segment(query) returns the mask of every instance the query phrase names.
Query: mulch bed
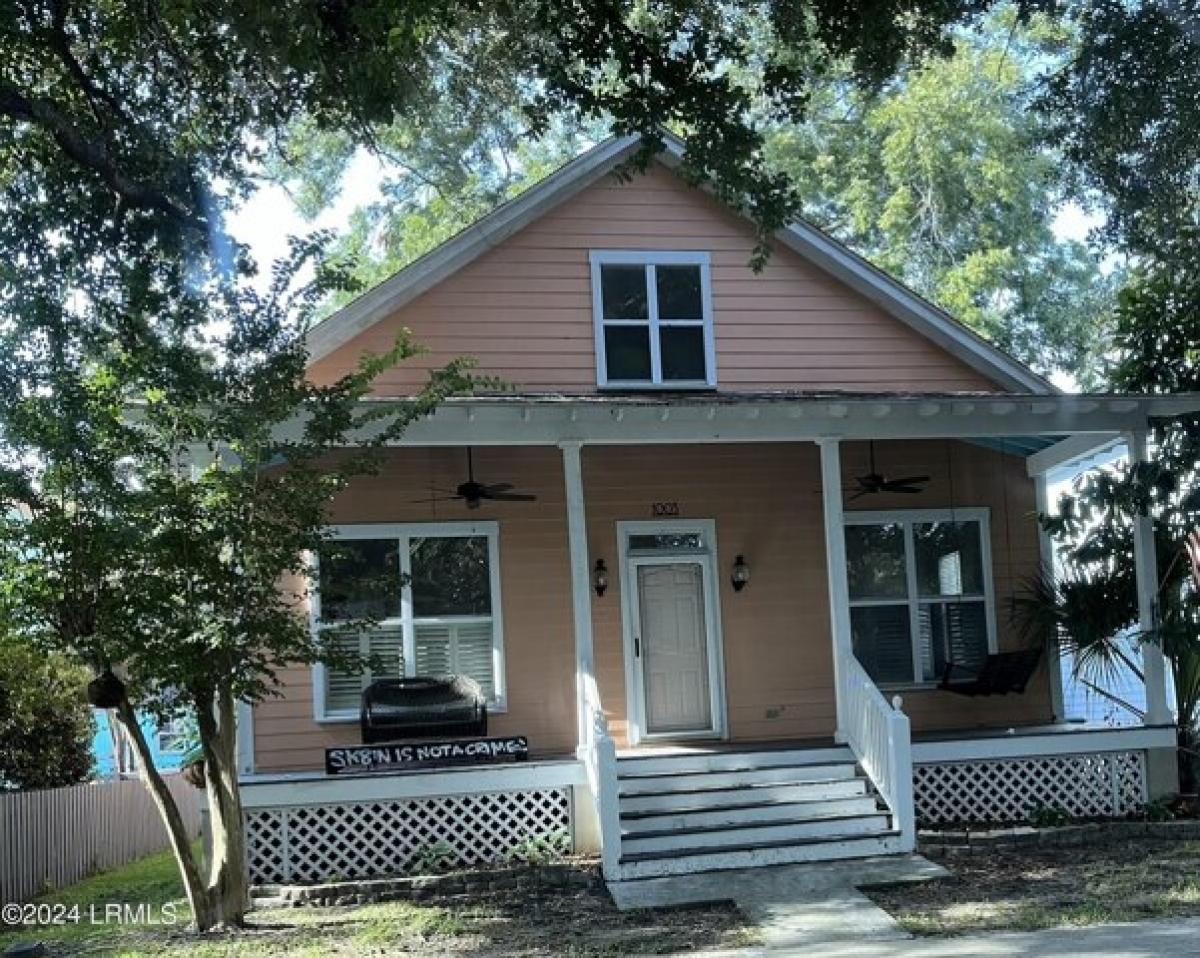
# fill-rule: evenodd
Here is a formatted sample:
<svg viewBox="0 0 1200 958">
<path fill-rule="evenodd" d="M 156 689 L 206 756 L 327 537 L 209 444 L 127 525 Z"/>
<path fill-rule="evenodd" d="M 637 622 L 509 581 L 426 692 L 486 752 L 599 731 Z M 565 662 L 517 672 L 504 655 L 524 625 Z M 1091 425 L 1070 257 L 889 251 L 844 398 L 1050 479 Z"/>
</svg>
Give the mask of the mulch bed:
<svg viewBox="0 0 1200 958">
<path fill-rule="evenodd" d="M 915 933 L 955 934 L 967 931 L 1040 928 L 1061 925 L 1200 915 L 1200 842 L 1141 838 L 1118 839 L 1111 836 L 1101 843 L 1068 847 L 975 848 L 970 856 L 945 860 L 954 877 L 920 885 L 871 890 L 870 896 Z"/>
</svg>

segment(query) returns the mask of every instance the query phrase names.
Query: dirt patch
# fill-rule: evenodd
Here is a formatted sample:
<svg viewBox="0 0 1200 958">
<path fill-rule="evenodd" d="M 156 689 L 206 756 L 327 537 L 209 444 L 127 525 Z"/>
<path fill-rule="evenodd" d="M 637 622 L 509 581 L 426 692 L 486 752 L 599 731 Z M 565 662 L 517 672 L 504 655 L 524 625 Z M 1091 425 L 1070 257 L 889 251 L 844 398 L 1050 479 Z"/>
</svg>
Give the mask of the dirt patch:
<svg viewBox="0 0 1200 958">
<path fill-rule="evenodd" d="M 196 936 L 180 928 L 104 927 L 91 934 L 60 936 L 34 933 L 21 938 L 46 941 L 55 957 L 118 956 L 125 958 L 340 958 L 371 956 L 506 958 L 614 958 L 621 955 L 686 955 L 690 958 L 756 943 L 756 933 L 732 905 L 620 913 L 602 888 L 541 888 L 532 890 L 512 889 L 430 897 L 419 902 L 397 901 L 351 906 L 275 907 L 253 911 L 244 931 Z M 0 935 L 0 949 L 9 942 Z"/>
<path fill-rule="evenodd" d="M 1100 845 L 1066 848 L 976 849 L 973 856 L 944 861 L 954 877 L 926 884 L 868 891 L 869 897 L 892 914 L 907 929 L 917 934 L 943 935 L 985 930 L 1026 930 L 1058 926 L 1200 915 L 1200 841 L 1176 842 L 1148 839 L 1111 839 Z"/>
</svg>

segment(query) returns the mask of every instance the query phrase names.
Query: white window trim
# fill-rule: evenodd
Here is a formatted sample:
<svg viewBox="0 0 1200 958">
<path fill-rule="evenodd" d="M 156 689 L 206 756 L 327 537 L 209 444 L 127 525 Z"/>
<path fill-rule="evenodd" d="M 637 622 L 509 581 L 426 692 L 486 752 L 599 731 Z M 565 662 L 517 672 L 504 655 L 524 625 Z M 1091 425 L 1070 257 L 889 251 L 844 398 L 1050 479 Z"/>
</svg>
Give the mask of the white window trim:
<svg viewBox="0 0 1200 958">
<path fill-rule="evenodd" d="M 998 652 L 994 591 L 994 580 L 990 536 L 991 513 L 989 507 L 965 507 L 967 508 L 860 511 L 845 511 L 843 521 L 845 526 L 858 525 L 900 524 L 904 527 L 907 583 L 907 596 L 903 599 L 849 599 L 849 608 L 908 604 L 914 677 L 921 675 L 918 617 L 921 599 L 917 594 L 915 559 L 912 528 L 914 524 L 930 522 L 977 522 L 979 526 L 985 619 L 989 655 Z M 879 687 L 889 690 L 920 690 L 938 688 L 938 680 L 897 683 L 881 683 Z M 966 601 L 979 601 L 973 595 Z M 935 597 L 924 601 L 938 601 Z M 954 597 L 941 597 L 949 601 Z"/>
<path fill-rule="evenodd" d="M 590 261 L 597 381 L 599 387 L 616 389 L 687 390 L 713 389 L 717 384 L 716 357 L 711 289 L 711 270 L 709 253 L 697 251 L 592 250 L 589 255 Z M 660 330 L 662 326 L 680 325 L 695 326 L 695 321 L 659 321 L 655 276 L 656 265 L 698 265 L 701 273 L 702 327 L 706 370 L 706 380 L 664 381 L 662 377 L 660 349 Z M 647 288 L 648 320 L 604 320 L 600 277 L 602 265 L 640 265 L 649 267 L 645 272 Z M 607 371 L 604 331 L 606 325 L 625 325 L 648 326 L 651 357 L 651 381 L 625 380 L 608 380 Z"/>
<path fill-rule="evenodd" d="M 400 540 L 425 537 L 461 537 L 486 536 L 488 540 L 493 632 L 493 651 L 494 695 L 488 704 L 489 713 L 507 712 L 507 702 L 499 547 L 499 524 L 493 520 L 480 522 L 357 524 L 332 526 L 329 540 L 382 539 L 394 538 Z M 326 667 L 322 661 L 312 665 L 314 718 L 317 723 L 355 723 L 361 718 L 358 710 L 328 710 L 325 703 Z M 411 589 L 407 584 L 401 591 L 401 613 L 399 617 L 383 620 L 381 624 L 401 625 L 406 673 L 411 664 L 415 666 L 415 634 Z M 315 637 L 320 619 L 319 591 L 310 588 L 309 615 L 311 629 Z M 409 549 L 400 548 L 401 575 L 408 581 L 411 571 Z M 307 563 L 315 579 L 318 573 L 318 557 L 310 554 Z M 458 620 L 465 617 L 448 617 L 445 621 Z M 423 618 L 422 622 L 435 620 Z"/>
</svg>

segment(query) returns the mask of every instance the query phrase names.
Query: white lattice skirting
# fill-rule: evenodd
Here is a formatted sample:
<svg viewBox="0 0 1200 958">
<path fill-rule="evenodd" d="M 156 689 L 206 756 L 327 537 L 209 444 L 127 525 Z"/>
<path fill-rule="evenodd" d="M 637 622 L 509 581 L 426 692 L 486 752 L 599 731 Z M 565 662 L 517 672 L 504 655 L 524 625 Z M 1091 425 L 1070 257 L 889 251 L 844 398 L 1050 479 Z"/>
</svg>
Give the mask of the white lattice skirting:
<svg viewBox="0 0 1200 958">
<path fill-rule="evenodd" d="M 1096 753 L 921 764 L 914 766 L 914 795 L 918 822 L 927 826 L 978 822 L 1003 823 L 1026 822 L 1035 807 L 1059 809 L 1076 818 L 1120 817 L 1137 811 L 1147 800 L 1145 752 L 1141 751 Z"/>
<path fill-rule="evenodd" d="M 569 853 L 572 841 L 572 807 L 569 787 L 532 790 L 463 794 L 415 799 L 248 809 L 246 813 L 247 853 L 251 883 L 310 882 L 403 875 L 432 868 L 464 867 L 521 858 L 531 851 Z"/>
</svg>

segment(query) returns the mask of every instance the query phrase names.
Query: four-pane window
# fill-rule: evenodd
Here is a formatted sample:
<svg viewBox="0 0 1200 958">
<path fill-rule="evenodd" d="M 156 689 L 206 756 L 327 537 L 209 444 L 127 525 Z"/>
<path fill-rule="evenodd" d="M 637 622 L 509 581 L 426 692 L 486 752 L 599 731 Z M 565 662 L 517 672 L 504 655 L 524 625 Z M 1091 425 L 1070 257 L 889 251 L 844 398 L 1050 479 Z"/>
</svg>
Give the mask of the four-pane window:
<svg viewBox="0 0 1200 958">
<path fill-rule="evenodd" d="M 970 671 L 980 666 L 994 645 L 987 510 L 981 509 L 945 511 L 847 514 L 845 530 L 852 641 L 855 654 L 871 677 L 881 685 L 905 685 L 938 682 L 949 661 Z"/>
<path fill-rule="evenodd" d="M 502 638 L 499 617 L 497 530 L 494 523 L 345 528 L 322 547 L 318 560 L 318 588 L 314 608 L 315 625 L 327 642 L 371 660 L 361 669 L 320 668 L 320 718 L 358 716 L 362 691 L 372 679 L 389 676 L 463 674 L 478 680 L 493 707 L 503 708 Z"/>
<path fill-rule="evenodd" d="M 593 251 L 591 258 L 592 266 L 598 376 L 600 386 L 628 387 L 701 388 L 716 386 L 708 259 L 706 253 L 661 253 Z"/>
</svg>

